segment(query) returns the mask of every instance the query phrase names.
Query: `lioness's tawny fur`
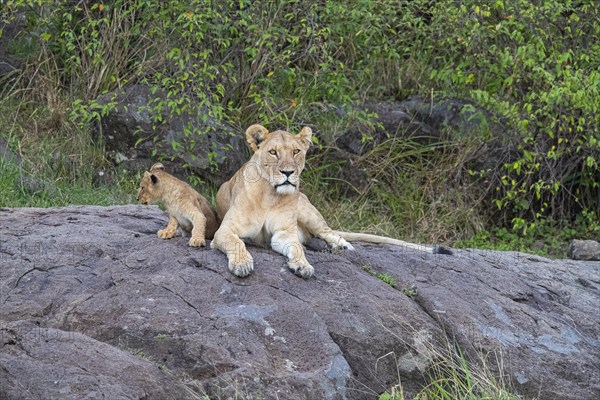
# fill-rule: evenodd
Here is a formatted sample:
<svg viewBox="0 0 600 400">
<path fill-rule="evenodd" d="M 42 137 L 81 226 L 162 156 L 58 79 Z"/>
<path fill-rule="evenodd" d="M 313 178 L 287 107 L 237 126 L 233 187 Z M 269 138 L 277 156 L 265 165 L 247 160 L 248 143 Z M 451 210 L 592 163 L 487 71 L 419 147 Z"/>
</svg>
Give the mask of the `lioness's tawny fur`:
<svg viewBox="0 0 600 400">
<path fill-rule="evenodd" d="M 182 181 L 166 172 L 162 164 L 156 163 L 143 175 L 137 195 L 138 200 L 143 204 L 153 203 L 162 201 L 169 215 L 168 227 L 157 232 L 158 237 L 165 239 L 174 237 L 178 227 L 191 234 L 189 246 L 205 246 L 205 239 L 212 239 L 218 227 L 218 219 L 215 210 L 208 201 L 188 184 Z"/>
<path fill-rule="evenodd" d="M 305 126 L 296 136 L 284 131 L 270 132 L 262 125 L 251 125 L 246 132 L 246 138 L 254 152 L 252 158 L 228 181 L 221 186 L 217 194 L 217 211 L 222 223 L 211 243 L 211 247 L 221 250 L 228 256 L 229 270 L 238 277 L 245 277 L 253 271 L 253 260 L 245 246 L 244 241 L 261 245 L 270 244 L 271 248 L 287 257 L 289 268 L 297 274 L 305 278 L 311 277 L 314 270 L 305 257 L 303 243 L 311 237 L 315 236 L 325 240 L 331 248 L 354 249 L 347 240 L 353 240 L 400 245 L 430 253 L 438 252 L 441 248 L 433 248 L 374 235 L 333 231 L 327 224 L 319 212 L 299 190 L 300 176 L 305 164 L 305 155 L 311 144 L 312 130 Z"/>
</svg>

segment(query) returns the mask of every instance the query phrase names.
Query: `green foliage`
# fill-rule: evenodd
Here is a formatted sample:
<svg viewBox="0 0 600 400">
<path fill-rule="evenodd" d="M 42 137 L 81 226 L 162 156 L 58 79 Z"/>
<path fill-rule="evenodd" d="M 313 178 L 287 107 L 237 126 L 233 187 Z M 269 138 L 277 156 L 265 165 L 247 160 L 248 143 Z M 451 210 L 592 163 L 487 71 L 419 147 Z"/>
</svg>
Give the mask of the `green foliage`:
<svg viewBox="0 0 600 400">
<path fill-rule="evenodd" d="M 429 241 L 452 241 L 469 237 L 486 226 L 492 231 L 496 225 L 522 237 L 542 235 L 544 224 L 557 224 L 557 229 L 577 229 L 583 235 L 595 234 L 600 212 L 600 117 L 597 100 L 600 96 L 600 6 L 597 2 L 563 1 L 443 1 L 415 0 L 410 2 L 345 0 L 304 1 L 294 0 L 257 1 L 243 0 L 168 2 L 153 0 L 116 0 L 104 3 L 36 0 L 3 1 L 0 21 L 18 23 L 21 30 L 10 45 L 12 53 L 24 61 L 20 74 L 0 82 L 1 94 L 25 103 L 17 112 L 30 115 L 49 112 L 57 131 L 87 130 L 89 123 L 110 111 L 117 103 L 97 104 L 98 95 L 135 83 L 146 83 L 159 95 L 148 111 L 157 126 L 176 116 L 186 117 L 185 141 L 171 143 L 174 150 L 197 151 L 198 138 L 215 128 L 209 121 L 227 121 L 241 129 L 256 121 L 274 128 L 285 127 L 294 132 L 307 123 L 317 127 L 318 144 L 326 149 L 339 133 L 356 126 L 368 141 L 372 117 L 354 107 L 363 101 L 402 100 L 410 96 L 465 99 L 490 111 L 492 121 L 504 125 L 504 132 L 492 132 L 484 119 L 480 131 L 469 137 L 462 132 L 449 132 L 450 141 L 429 146 L 399 141 L 386 144 L 358 160 L 373 184 L 356 199 L 347 199 L 336 174 L 341 165 L 319 165 L 305 174 L 305 190 L 337 204 L 360 211 L 347 220 L 335 209 L 323 204 L 326 216 L 343 227 Z M 473 168 L 469 154 L 489 141 L 499 141 L 497 164 L 481 171 Z"/>
<path fill-rule="evenodd" d="M 439 360 L 431 373 L 430 382 L 413 400 L 453 400 L 457 399 L 472 400 L 518 400 L 523 398 L 515 393 L 502 380 L 498 380 L 486 365 L 473 365 L 468 362 L 459 349 L 451 358 L 443 359 Z"/>
<path fill-rule="evenodd" d="M 532 221 L 548 215 L 561 221 L 565 216 L 572 216 L 582 209 L 598 212 L 600 138 L 598 130 L 600 123 L 597 98 L 600 94 L 600 47 L 597 40 L 589 40 L 600 37 L 600 27 L 597 23 L 600 7 L 592 2 L 545 2 L 541 5 L 522 0 L 515 2 L 496 2 L 493 6 L 463 5 L 447 14 L 460 21 L 461 30 L 447 39 L 448 44 L 459 42 L 459 50 L 448 55 L 443 64 L 449 78 L 440 80 L 434 69 L 432 76 L 438 83 L 457 84 L 479 103 L 493 110 L 506 119 L 505 123 L 509 129 L 505 138 L 507 162 L 484 174 L 495 190 L 492 196 L 503 220 L 516 226 L 523 226 L 524 220 Z M 454 70 L 461 73 L 451 73 L 447 65 L 457 65 Z"/>
<path fill-rule="evenodd" d="M 393 386 L 390 390 L 383 393 L 379 395 L 379 400 L 402 400 L 405 398 L 402 393 L 401 388 L 396 387 L 398 386 Z"/>
<path fill-rule="evenodd" d="M 366 264 L 362 266 L 363 271 L 364 271 L 373 276 L 377 275 L 376 274 L 376 273 L 372 268 L 370 265 Z"/>
<path fill-rule="evenodd" d="M 146 353 L 144 350 L 145 349 L 131 349 L 131 353 L 136 356 L 145 361 L 149 363 L 153 363 L 154 362 L 154 358 Z"/>
<path fill-rule="evenodd" d="M 494 180 L 497 192 L 495 202 L 505 219 L 512 218 L 513 225 L 523 225 L 523 219 L 535 220 L 545 216 L 562 219 L 563 215 L 573 215 L 582 209 L 598 212 L 600 138 L 598 130 L 600 123 L 597 98 L 600 94 L 600 45 L 589 37 L 600 37 L 600 26 L 593 22 L 599 18 L 600 7 L 591 3 L 564 2 L 560 3 L 548 2 L 541 5 L 520 1 L 506 5 L 500 2 L 492 8 L 481 8 L 479 21 L 471 27 L 469 41 L 485 42 L 488 49 L 482 54 L 471 47 L 468 54 L 474 68 L 484 72 L 485 84 L 473 89 L 472 94 L 479 103 L 491 108 L 508 118 L 509 125 L 514 131 L 509 146 L 518 155 L 499 168 L 497 176 L 488 175 Z"/>
<path fill-rule="evenodd" d="M 402 292 L 408 297 L 413 298 L 417 297 L 418 293 L 417 287 L 413 286 L 412 287 L 403 289 Z"/>
<path fill-rule="evenodd" d="M 397 283 L 396 278 L 390 274 L 388 273 L 382 273 L 377 276 L 379 278 L 378 279 L 392 287 L 395 287 Z"/>
</svg>

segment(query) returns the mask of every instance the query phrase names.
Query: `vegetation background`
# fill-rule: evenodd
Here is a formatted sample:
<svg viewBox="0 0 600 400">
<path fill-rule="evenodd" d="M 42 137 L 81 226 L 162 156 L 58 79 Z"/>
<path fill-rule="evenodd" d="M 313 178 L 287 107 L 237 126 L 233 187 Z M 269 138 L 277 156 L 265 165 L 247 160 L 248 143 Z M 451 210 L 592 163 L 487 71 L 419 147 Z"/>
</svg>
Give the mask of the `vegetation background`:
<svg viewBox="0 0 600 400">
<path fill-rule="evenodd" d="M 317 127 L 318 141 L 304 174 L 304 190 L 333 226 L 394 236 L 407 240 L 536 252 L 544 255 L 563 256 L 569 239 L 600 237 L 600 6 L 597 1 L 529 0 L 499 1 L 401 0 L 191 0 L 186 2 L 149 0 L 82 1 L 0 0 L 0 55 L 12 61 L 0 77 L 0 143 L 17 156 L 0 159 L 0 207 L 133 203 L 140 173 L 126 173 L 107 162 L 102 143 L 93 141 L 89 126 L 115 105 L 98 105 L 99 95 L 139 82 L 167 93 L 164 103 L 173 114 L 202 109 L 209 118 L 226 121 L 242 131 L 252 122 L 296 132 L 305 123 Z M 375 119 L 359 106 L 367 102 L 402 101 L 413 96 L 435 100 L 458 98 L 489 111 L 490 121 L 505 128 L 501 133 L 491 131 L 486 120 L 474 132 L 447 131 L 438 143 L 425 145 L 409 140 L 389 140 L 375 147 L 358 160 L 371 180 L 369 188 L 349 197 L 337 175 L 339 165 L 329 164 L 318 154 L 350 127 L 363 126 L 363 140 L 368 141 Z M 473 158 L 478 149 L 496 139 L 504 152 L 483 170 Z M 93 185 L 92 176 L 97 167 L 117 169 L 119 179 L 110 185 Z M 216 190 L 192 179 L 209 198 Z M 203 135 L 203 131 L 191 129 L 188 135 Z"/>
</svg>

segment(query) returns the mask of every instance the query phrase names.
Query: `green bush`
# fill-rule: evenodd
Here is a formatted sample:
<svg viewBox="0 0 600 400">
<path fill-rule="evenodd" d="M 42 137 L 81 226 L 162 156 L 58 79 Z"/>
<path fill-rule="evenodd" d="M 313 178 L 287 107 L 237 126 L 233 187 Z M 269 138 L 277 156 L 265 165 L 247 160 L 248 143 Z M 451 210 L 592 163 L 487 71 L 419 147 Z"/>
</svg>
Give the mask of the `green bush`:
<svg viewBox="0 0 600 400">
<path fill-rule="evenodd" d="M 448 44 L 460 41 L 461 50 L 444 65 L 454 65 L 454 73 L 449 73 L 445 83 L 458 85 L 469 91 L 469 96 L 500 115 L 508 129 L 505 136 L 507 162 L 492 171 L 482 171 L 495 191 L 492 197 L 504 221 L 525 228 L 529 222 L 548 216 L 560 221 L 573 218 L 581 210 L 599 213 L 600 151 L 600 117 L 597 100 L 600 95 L 600 42 L 590 38 L 600 38 L 600 27 L 597 23 L 600 11 L 600 6 L 591 2 L 543 2 L 517 1 L 513 2 L 498 2 L 488 6 L 460 7 L 455 17 L 462 28 L 458 35 L 447 39 Z M 440 73 L 449 71 L 448 67 L 432 71 L 432 78 L 437 78 Z"/>
<path fill-rule="evenodd" d="M 600 96 L 600 5 L 590 1 L 440 1 L 282 0 L 264 1 L 236 0 L 173 2 L 146 0 L 93 2 L 15 0 L 3 2 L 0 20 L 17 23 L 22 29 L 12 45 L 13 52 L 25 60 L 20 77 L 1 87 L 4 95 L 28 101 L 21 113 L 40 107 L 50 111 L 54 124 L 77 125 L 84 129 L 90 121 L 109 111 L 113 103 L 100 107 L 95 100 L 99 95 L 132 83 L 144 83 L 167 94 L 154 105 L 156 123 L 160 125 L 163 111 L 198 116 L 184 130 L 191 137 L 205 134 L 207 119 L 226 120 L 241 129 L 255 122 L 296 131 L 301 125 L 316 124 L 321 143 L 326 146 L 346 126 L 363 126 L 367 136 L 371 117 L 354 106 L 363 101 L 402 100 L 412 95 L 436 99 L 458 97 L 486 108 L 505 130 L 498 135 L 484 126 L 475 138 L 451 134 L 452 142 L 438 144 L 436 152 L 400 160 L 409 164 L 406 171 L 395 164 L 391 170 L 400 174 L 384 176 L 376 169 L 367 173 L 379 179 L 372 194 L 363 195 L 377 217 L 393 208 L 398 227 L 434 217 L 447 227 L 434 227 L 431 239 L 454 239 L 457 235 L 440 231 L 462 230 L 465 236 L 481 228 L 480 219 L 528 234 L 546 219 L 563 227 L 587 221 L 583 234 L 593 231 L 600 209 L 600 116 L 597 100 Z M 474 142 L 500 141 L 498 164 L 485 170 L 474 170 L 468 159 Z M 403 154 L 406 144 L 395 143 L 389 154 Z M 405 206 L 416 198 L 420 201 L 413 213 Z M 369 168 L 381 168 L 381 162 L 365 160 Z M 464 229 L 466 219 L 474 217 L 473 228 Z M 335 170 L 320 165 L 319 170 L 326 175 Z M 437 168 L 434 180 L 426 177 L 432 168 Z M 322 188 L 318 181 L 305 186 Z"/>
</svg>

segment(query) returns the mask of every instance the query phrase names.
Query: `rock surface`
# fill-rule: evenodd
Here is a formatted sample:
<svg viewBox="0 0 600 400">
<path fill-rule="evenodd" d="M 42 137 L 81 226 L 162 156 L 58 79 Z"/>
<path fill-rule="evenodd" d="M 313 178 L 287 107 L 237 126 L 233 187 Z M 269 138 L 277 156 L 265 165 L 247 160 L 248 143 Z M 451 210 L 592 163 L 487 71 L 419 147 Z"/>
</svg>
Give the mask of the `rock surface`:
<svg viewBox="0 0 600 400">
<path fill-rule="evenodd" d="M 158 208 L 137 206 L 81 207 L 40 209 L 0 209 L 0 399 L 77 399 L 84 398 L 139 399 L 192 399 L 205 394 L 213 398 L 312 399 L 376 399 L 378 394 L 401 381 L 406 395 L 412 395 L 425 381 L 424 374 L 433 361 L 428 347 L 441 348 L 449 340 L 456 340 L 469 358 L 488 352 L 502 357 L 504 372 L 519 393 L 542 399 L 592 399 L 600 397 L 599 347 L 600 325 L 599 313 L 600 262 L 553 261 L 521 253 L 459 250 L 453 256 L 427 255 L 392 246 L 356 244 L 357 251 L 336 254 L 307 249 L 307 257 L 316 269 L 314 278 L 302 280 L 286 269 L 284 257 L 264 248 L 249 247 L 255 261 L 255 272 L 245 280 L 228 273 L 225 255 L 215 250 L 188 248 L 186 238 L 158 239 L 155 232 L 165 226 L 167 218 Z M 396 278 L 395 289 L 372 275 L 386 273 Z"/>
<path fill-rule="evenodd" d="M 600 242 L 592 240 L 579 240 L 575 239 L 570 242 L 568 250 L 568 256 L 575 260 L 596 261 L 600 261 Z"/>
</svg>

